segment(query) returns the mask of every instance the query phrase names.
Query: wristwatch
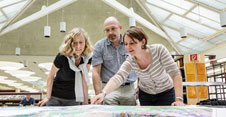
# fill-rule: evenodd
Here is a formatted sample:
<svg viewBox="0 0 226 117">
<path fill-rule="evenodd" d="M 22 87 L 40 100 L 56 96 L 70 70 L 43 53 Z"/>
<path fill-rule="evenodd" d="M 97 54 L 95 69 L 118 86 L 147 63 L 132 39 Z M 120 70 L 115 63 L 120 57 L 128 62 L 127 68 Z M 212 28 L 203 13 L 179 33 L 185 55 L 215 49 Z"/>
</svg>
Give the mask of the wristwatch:
<svg viewBox="0 0 226 117">
<path fill-rule="evenodd" d="M 182 101 L 182 103 L 184 99 L 182 98 L 184 97 L 176 97 L 176 99 L 178 99 Z"/>
<path fill-rule="evenodd" d="M 101 93 L 104 93 L 104 97 L 107 95 L 105 91 L 103 90 L 102 89 Z"/>
</svg>

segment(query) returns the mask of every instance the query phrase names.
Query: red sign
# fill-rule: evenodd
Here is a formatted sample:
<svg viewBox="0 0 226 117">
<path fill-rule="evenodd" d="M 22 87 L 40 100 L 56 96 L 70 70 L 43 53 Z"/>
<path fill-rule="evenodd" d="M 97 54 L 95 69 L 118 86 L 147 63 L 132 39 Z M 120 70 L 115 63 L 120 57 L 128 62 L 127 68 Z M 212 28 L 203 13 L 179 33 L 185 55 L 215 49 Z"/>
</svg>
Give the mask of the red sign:
<svg viewBox="0 0 226 117">
<path fill-rule="evenodd" d="M 198 61 L 198 54 L 193 54 L 191 55 L 190 56 L 190 61 Z"/>
</svg>

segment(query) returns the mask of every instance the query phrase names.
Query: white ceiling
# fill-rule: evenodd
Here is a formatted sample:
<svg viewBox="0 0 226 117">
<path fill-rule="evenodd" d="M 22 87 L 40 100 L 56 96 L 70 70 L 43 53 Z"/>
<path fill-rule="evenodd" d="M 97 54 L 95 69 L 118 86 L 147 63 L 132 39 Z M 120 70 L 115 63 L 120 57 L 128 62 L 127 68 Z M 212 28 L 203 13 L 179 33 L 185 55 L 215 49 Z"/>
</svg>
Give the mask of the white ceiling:
<svg viewBox="0 0 226 117">
<path fill-rule="evenodd" d="M 142 24 L 150 29 L 168 40 L 180 54 L 185 54 L 204 53 L 221 45 L 226 43 L 226 33 L 225 35 L 226 28 L 222 28 L 220 25 L 220 19 L 219 17 L 220 13 L 226 12 L 226 0 L 164 0 L 136 0 L 136 2 L 143 8 L 144 12 L 149 12 L 147 13 L 152 18 L 148 19 L 145 19 L 136 14 L 136 10 L 135 13 L 136 21 Z M 15 18 L 23 12 L 30 5 L 35 1 L 33 0 L 0 0 L 0 32 L 4 33 L 4 30 L 7 31 L 7 27 L 14 24 L 11 24 Z M 106 4 L 111 6 L 128 16 L 132 16 L 130 10 L 115 0 L 103 0 Z M 180 38 L 180 31 L 184 26 L 188 34 L 188 38 Z M 53 5 L 52 9 L 59 9 L 59 7 L 65 7 L 61 5 L 61 6 Z M 67 5 L 72 3 L 77 0 L 70 0 Z M 130 1 L 130 5 L 132 8 L 132 5 L 135 0 L 131 0 Z M 155 26 L 151 24 L 148 20 L 154 21 Z M 62 0 L 58 3 L 63 2 L 67 2 Z"/>
<path fill-rule="evenodd" d="M 152 16 L 157 23 L 169 36 L 174 44 L 178 47 L 182 54 L 187 54 L 204 53 L 221 45 L 226 43 L 226 33 L 225 35 L 226 28 L 222 28 L 220 24 L 220 13 L 226 12 L 226 0 L 169 0 L 136 0 L 142 3 L 143 7 L 145 7 Z M 184 26 L 188 34 L 188 38 L 180 38 L 180 31 Z"/>
</svg>

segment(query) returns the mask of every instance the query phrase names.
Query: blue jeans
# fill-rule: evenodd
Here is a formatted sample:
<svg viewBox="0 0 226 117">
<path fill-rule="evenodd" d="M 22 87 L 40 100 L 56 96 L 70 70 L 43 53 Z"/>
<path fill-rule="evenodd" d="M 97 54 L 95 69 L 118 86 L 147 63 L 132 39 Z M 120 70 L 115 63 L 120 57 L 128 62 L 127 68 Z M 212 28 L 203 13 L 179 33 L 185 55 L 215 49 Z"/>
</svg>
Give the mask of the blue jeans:
<svg viewBox="0 0 226 117">
<path fill-rule="evenodd" d="M 143 106 L 170 106 L 175 100 L 175 91 L 173 87 L 172 89 L 170 89 L 161 93 L 155 95 L 146 93 L 140 89 L 139 90 L 139 97 L 140 105 Z"/>
</svg>

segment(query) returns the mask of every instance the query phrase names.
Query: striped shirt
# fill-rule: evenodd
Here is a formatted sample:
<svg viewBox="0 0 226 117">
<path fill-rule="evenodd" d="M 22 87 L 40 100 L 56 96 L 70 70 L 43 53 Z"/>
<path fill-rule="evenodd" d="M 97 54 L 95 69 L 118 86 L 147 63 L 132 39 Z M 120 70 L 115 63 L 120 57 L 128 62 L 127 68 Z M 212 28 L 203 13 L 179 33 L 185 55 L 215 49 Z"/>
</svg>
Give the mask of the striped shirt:
<svg viewBox="0 0 226 117">
<path fill-rule="evenodd" d="M 180 72 L 176 64 L 168 51 L 163 45 L 159 44 L 154 44 L 146 47 L 149 49 L 151 54 L 151 63 L 144 69 L 140 69 L 140 68 L 137 63 L 136 60 L 133 56 L 129 56 L 126 60 L 122 65 L 119 70 L 112 78 L 118 85 L 119 86 L 127 80 L 127 76 L 130 71 L 134 71 L 138 76 L 140 80 L 139 81 L 139 88 L 143 91 L 149 94 L 157 94 L 165 91 L 174 87 L 172 77 L 173 79 L 176 75 L 180 75 Z"/>
</svg>

